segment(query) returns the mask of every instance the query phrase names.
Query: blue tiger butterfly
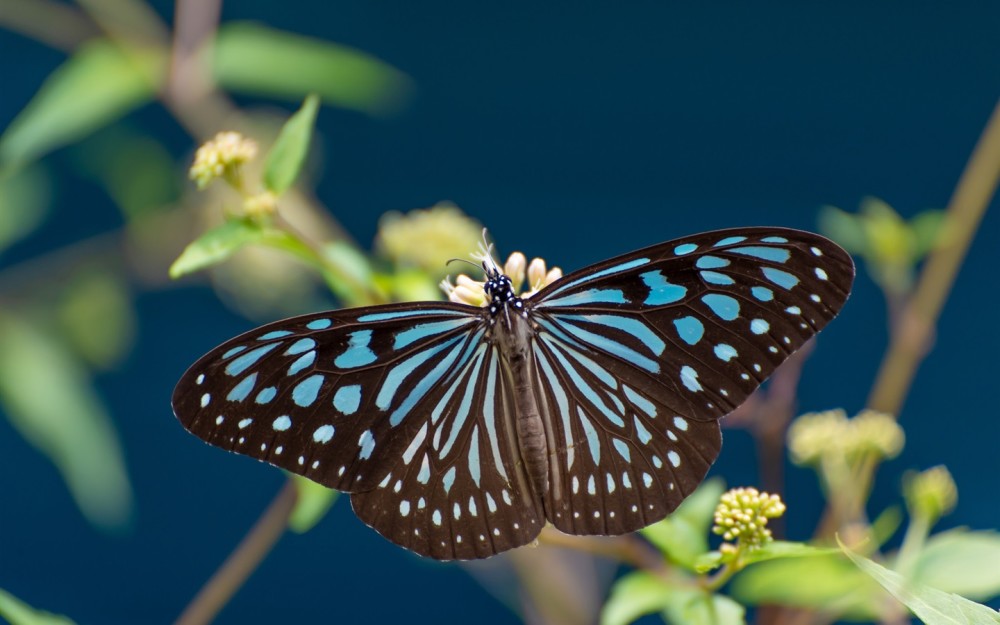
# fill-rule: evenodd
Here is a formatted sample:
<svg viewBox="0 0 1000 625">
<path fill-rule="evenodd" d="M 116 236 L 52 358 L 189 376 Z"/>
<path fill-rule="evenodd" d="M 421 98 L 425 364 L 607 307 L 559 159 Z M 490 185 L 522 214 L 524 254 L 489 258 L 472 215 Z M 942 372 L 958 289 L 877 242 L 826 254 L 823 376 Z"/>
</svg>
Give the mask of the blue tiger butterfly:
<svg viewBox="0 0 1000 625">
<path fill-rule="evenodd" d="M 756 227 L 703 233 L 641 249 L 568 274 L 530 296 L 521 297 L 486 250 L 485 306 L 437 302 L 402 303 L 310 314 L 271 323 L 226 342 L 197 361 L 182 377 L 173 394 L 173 410 L 185 428 L 209 443 L 269 463 L 349 494 L 357 516 L 393 543 L 438 560 L 485 558 L 534 541 L 546 522 L 571 535 L 620 535 L 661 520 L 700 484 L 721 449 L 720 419 L 741 404 L 781 363 L 836 316 L 847 299 L 854 277 L 854 263 L 843 249 L 821 236 L 789 229 Z"/>
</svg>

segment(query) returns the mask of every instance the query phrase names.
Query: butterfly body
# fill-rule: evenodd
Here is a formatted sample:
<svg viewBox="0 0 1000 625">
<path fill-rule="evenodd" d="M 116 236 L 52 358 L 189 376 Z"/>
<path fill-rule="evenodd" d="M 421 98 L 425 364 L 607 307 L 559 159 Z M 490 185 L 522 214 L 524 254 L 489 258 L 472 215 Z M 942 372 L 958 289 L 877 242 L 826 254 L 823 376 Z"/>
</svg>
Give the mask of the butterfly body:
<svg viewBox="0 0 1000 625">
<path fill-rule="evenodd" d="M 263 460 L 350 494 L 357 516 L 389 539 L 422 555 L 443 559 L 482 558 L 531 542 L 547 521 L 566 533 L 612 535 L 636 530 L 667 515 L 701 482 L 721 448 L 719 419 L 740 404 L 783 361 L 838 313 L 847 297 L 855 270 L 844 250 L 818 235 L 777 228 L 749 228 L 700 234 L 642 249 L 567 275 L 528 297 L 520 297 L 493 261 L 486 262 L 485 307 L 428 301 L 311 314 L 270 324 L 229 341 L 203 357 L 182 377 L 173 396 L 174 411 L 185 427 L 209 443 Z"/>
</svg>

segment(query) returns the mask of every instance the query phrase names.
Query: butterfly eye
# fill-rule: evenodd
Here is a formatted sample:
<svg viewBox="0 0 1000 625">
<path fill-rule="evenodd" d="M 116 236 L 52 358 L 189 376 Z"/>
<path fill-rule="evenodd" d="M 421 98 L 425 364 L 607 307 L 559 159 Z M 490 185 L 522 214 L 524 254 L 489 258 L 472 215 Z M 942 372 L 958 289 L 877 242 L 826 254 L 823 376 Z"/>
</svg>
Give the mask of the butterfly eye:
<svg viewBox="0 0 1000 625">
<path fill-rule="evenodd" d="M 448 303 L 422 302 L 319 313 L 272 323 L 225 343 L 198 361 L 182 378 L 174 392 L 173 407 L 183 426 L 209 443 L 268 462 L 350 494 L 355 514 L 389 540 L 423 555 L 443 560 L 483 558 L 532 542 L 547 522 L 570 534 L 619 535 L 649 525 L 673 511 L 700 483 L 721 449 L 720 419 L 740 405 L 779 365 L 837 315 L 847 298 L 855 274 L 852 260 L 842 249 L 818 235 L 777 228 L 749 228 L 700 234 L 639 250 L 560 277 L 523 301 L 513 293 L 511 281 L 485 260 L 487 308 Z"/>
</svg>

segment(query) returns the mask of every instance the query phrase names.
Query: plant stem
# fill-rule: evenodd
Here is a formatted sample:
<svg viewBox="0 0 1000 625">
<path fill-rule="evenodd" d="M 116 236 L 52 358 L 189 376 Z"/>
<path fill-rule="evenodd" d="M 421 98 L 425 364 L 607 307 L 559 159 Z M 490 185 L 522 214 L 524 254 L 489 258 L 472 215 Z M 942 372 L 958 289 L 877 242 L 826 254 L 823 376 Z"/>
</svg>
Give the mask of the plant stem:
<svg viewBox="0 0 1000 625">
<path fill-rule="evenodd" d="M 288 478 L 281 490 L 249 532 L 217 571 L 202 588 L 176 621 L 174 625 L 201 625 L 210 622 L 243 584 L 275 545 L 284 532 L 297 499 L 297 490 L 292 480 Z"/>
<path fill-rule="evenodd" d="M 920 363 L 927 353 L 937 320 L 953 285 L 958 271 L 1000 180 L 1000 103 L 998 101 L 980 137 L 958 182 L 946 210 L 945 233 L 947 237 L 941 246 L 931 253 L 921 273 L 913 295 L 900 312 L 897 327 L 890 335 L 890 343 L 882 362 L 868 401 L 869 408 L 898 416 Z M 854 510 L 846 511 L 853 519 L 861 515 L 878 461 L 869 455 L 859 460 L 852 483 L 859 485 L 858 496 L 852 499 Z M 829 505 L 816 532 L 821 537 L 830 537 L 837 529 L 836 519 Z"/>
</svg>

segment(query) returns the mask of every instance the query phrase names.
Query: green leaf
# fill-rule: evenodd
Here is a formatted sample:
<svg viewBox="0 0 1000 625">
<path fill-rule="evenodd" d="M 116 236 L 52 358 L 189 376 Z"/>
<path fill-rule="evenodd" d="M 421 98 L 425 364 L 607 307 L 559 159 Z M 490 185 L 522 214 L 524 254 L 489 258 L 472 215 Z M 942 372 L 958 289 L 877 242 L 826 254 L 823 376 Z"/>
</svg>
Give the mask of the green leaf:
<svg viewBox="0 0 1000 625">
<path fill-rule="evenodd" d="M 31 161 L 58 147 L 71 143 L 110 123 L 152 99 L 165 74 L 166 60 L 159 53 L 131 51 L 127 53 L 109 41 L 101 39 L 85 44 L 47 78 L 39 91 L 0 137 L 0 162 L 7 164 Z"/>
<path fill-rule="evenodd" d="M 304 477 L 296 475 L 291 475 L 297 489 L 297 500 L 288 522 L 289 528 L 296 533 L 304 533 L 310 530 L 322 519 L 337 500 L 340 492 L 330 489 Z"/>
<path fill-rule="evenodd" d="M 820 211 L 818 221 L 819 230 L 828 237 L 835 241 L 851 254 L 862 254 L 866 252 L 868 247 L 867 238 L 862 221 L 858 216 L 832 206 L 823 206 Z"/>
<path fill-rule="evenodd" d="M 914 240 L 914 252 L 917 258 L 921 258 L 941 243 L 946 231 L 946 213 L 941 210 L 927 210 L 916 215 L 910 221 L 910 227 Z"/>
<path fill-rule="evenodd" d="M 900 526 L 903 520 L 903 515 L 900 506 L 896 505 L 888 507 L 875 518 L 871 525 L 872 540 L 879 546 L 884 545 L 896 532 Z"/>
<path fill-rule="evenodd" d="M 45 171 L 39 165 L 25 168 L 11 169 L 0 175 L 0 252 L 29 235 L 42 224 L 49 212 L 50 198 L 49 190 L 53 183 Z"/>
<path fill-rule="evenodd" d="M 745 623 L 745 608 L 735 601 L 723 595 L 711 594 L 692 589 L 679 589 L 670 594 L 670 600 L 662 612 L 664 619 L 673 625 L 740 625 Z"/>
<path fill-rule="evenodd" d="M 880 603 L 884 598 L 884 593 L 875 583 L 839 554 L 835 556 L 806 557 L 779 559 L 757 564 L 738 573 L 730 585 L 730 594 L 745 605 L 773 604 L 818 609 L 853 619 L 870 619 L 877 616 Z"/>
<path fill-rule="evenodd" d="M 986 601 L 1000 594 L 1000 534 L 992 531 L 971 532 L 962 528 L 933 535 L 927 542 L 918 557 L 914 573 L 914 581 L 948 592 L 957 593 L 974 600 Z"/>
<path fill-rule="evenodd" d="M 321 263 L 303 243 L 286 232 L 258 224 L 248 219 L 231 219 L 205 232 L 187 247 L 170 267 L 169 274 L 174 279 L 222 262 L 246 245 L 253 244 L 264 245 L 288 252 L 321 269 Z"/>
<path fill-rule="evenodd" d="M 102 370 L 109 369 L 123 358 L 132 344 L 135 330 L 135 319 L 127 284 L 123 277 L 105 267 L 93 266 L 76 273 L 62 294 L 57 311 L 57 318 L 66 338 L 80 355 L 91 365 Z"/>
<path fill-rule="evenodd" d="M 23 602 L 4 590 L 0 589 L 0 619 L 4 619 L 11 625 L 73 625 L 73 621 L 66 617 L 35 609 Z"/>
<path fill-rule="evenodd" d="M 308 151 L 319 104 L 318 98 L 313 94 L 305 99 L 301 108 L 288 119 L 271 149 L 266 160 L 264 175 L 264 183 L 266 188 L 276 195 L 280 195 L 292 185 L 299 173 Z"/>
<path fill-rule="evenodd" d="M 811 557 L 840 553 L 836 548 L 818 548 L 804 543 L 781 541 L 773 541 L 742 556 L 742 562 L 747 565 L 778 559 L 791 558 Z M 722 563 L 722 554 L 716 551 L 712 551 L 703 555 L 695 561 L 695 572 L 702 573 L 712 570 Z"/>
<path fill-rule="evenodd" d="M 60 471 L 78 506 L 91 523 L 107 529 L 116 529 L 125 525 L 131 517 L 133 500 L 122 452 L 114 426 L 103 404 L 93 389 L 85 369 L 47 332 L 27 320 L 6 312 L 0 319 L 0 402 L 14 428 L 53 462 Z"/>
<path fill-rule="evenodd" d="M 637 571 L 625 575 L 615 582 L 611 589 L 609 597 L 602 608 L 600 619 L 600 625 L 627 625 L 644 615 L 659 612 L 667 607 L 671 589 L 665 580 L 645 571 Z"/>
<path fill-rule="evenodd" d="M 694 571 L 697 559 L 708 550 L 708 535 L 712 522 L 715 509 L 725 489 L 723 481 L 717 477 L 705 482 L 680 505 L 675 512 L 661 521 L 641 530 L 642 534 L 657 547 L 673 562 Z"/>
<path fill-rule="evenodd" d="M 226 88 L 253 94 L 300 100 L 310 93 L 316 93 L 326 103 L 377 115 L 392 113 L 402 106 L 412 87 L 410 79 L 403 73 L 376 58 L 348 47 L 250 23 L 230 23 L 221 27 L 215 45 L 215 78 Z"/>
<path fill-rule="evenodd" d="M 988 607 L 974 602 L 955 594 L 949 593 L 921 584 L 906 580 L 903 576 L 851 551 L 838 540 L 842 550 L 858 568 L 867 574 L 912 611 L 915 616 L 928 625 L 995 625 L 1000 624 L 1000 614 Z"/>
<path fill-rule="evenodd" d="M 742 606 L 727 597 L 708 593 L 694 586 L 693 580 L 681 579 L 676 584 L 644 571 L 637 571 L 624 576 L 615 583 L 608 600 L 603 607 L 600 621 L 601 625 L 626 625 L 645 615 L 660 612 L 665 620 L 676 625 L 738 625 L 744 623 L 745 610 Z"/>
</svg>

